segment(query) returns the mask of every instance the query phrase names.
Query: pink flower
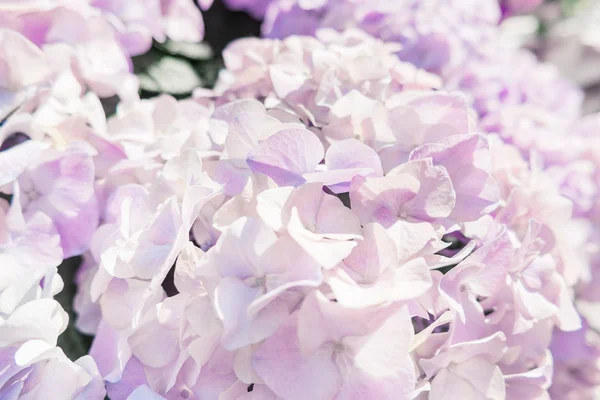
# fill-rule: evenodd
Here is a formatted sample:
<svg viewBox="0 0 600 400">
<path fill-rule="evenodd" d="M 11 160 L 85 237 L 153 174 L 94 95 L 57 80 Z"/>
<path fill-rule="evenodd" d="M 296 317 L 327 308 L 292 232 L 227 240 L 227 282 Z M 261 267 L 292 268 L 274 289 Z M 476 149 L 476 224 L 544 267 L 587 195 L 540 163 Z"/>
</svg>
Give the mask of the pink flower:
<svg viewBox="0 0 600 400">
<path fill-rule="evenodd" d="M 435 166 L 430 158 L 408 162 L 397 167 L 391 171 L 383 178 L 367 178 L 357 177 L 353 180 L 350 192 L 350 197 L 353 209 L 363 224 L 370 222 L 380 223 L 402 242 L 414 249 L 414 253 L 421 249 L 429 242 L 440 238 L 444 231 L 441 222 L 451 214 L 456 202 L 456 195 L 450 178 L 445 168 L 441 166 Z"/>
<path fill-rule="evenodd" d="M 365 309 L 358 312 L 353 312 L 329 300 L 317 292 L 313 292 L 305 300 L 301 309 L 257 350 L 253 358 L 254 367 L 260 376 L 278 396 L 288 399 L 351 399 L 358 394 L 365 399 L 409 398 L 414 387 L 415 375 L 413 363 L 407 352 L 412 336 L 412 331 L 406 309 L 391 306 Z"/>
<path fill-rule="evenodd" d="M 482 216 L 488 214 L 496 208 L 499 200 L 499 195 L 496 182 L 491 175 L 491 165 L 489 157 L 488 144 L 484 137 L 479 135 L 461 135 L 446 138 L 437 143 L 426 144 L 414 150 L 410 156 L 411 160 L 430 157 L 435 165 L 440 165 L 444 166 L 449 175 L 456 193 L 456 205 L 448 218 L 463 222 L 476 220 Z"/>
<path fill-rule="evenodd" d="M 403 260 L 399 255 L 396 244 L 383 227 L 376 223 L 369 223 L 363 229 L 363 238 L 343 262 L 339 269 L 332 271 L 326 280 L 330 286 L 337 301 L 344 306 L 362 308 L 372 305 L 384 304 L 391 301 L 407 301 L 418 297 L 426 292 L 432 286 L 432 280 L 427 263 L 422 259 L 418 258 L 408 261 Z"/>
<path fill-rule="evenodd" d="M 0 47 L 3 49 L 3 53 L 0 57 L 0 62 L 4 65 L 0 74 L 0 94 L 2 98 L 0 102 L 0 120 L 2 120 L 22 102 L 34 93 L 37 85 L 43 84 L 48 80 L 50 73 L 43 52 L 24 36 L 15 31 L 6 29 L 0 29 Z"/>
<path fill-rule="evenodd" d="M 286 236 L 280 238 L 260 220 L 241 218 L 225 230 L 213 249 L 209 251 L 203 262 L 203 274 L 207 274 L 205 286 L 214 287 L 214 301 L 217 314 L 224 324 L 223 345 L 230 350 L 259 342 L 272 334 L 287 317 L 301 298 L 303 288 L 319 286 L 322 281 L 320 266 L 293 241 Z M 236 248 L 237 252 L 231 252 L 231 248 Z"/>
<path fill-rule="evenodd" d="M 285 187 L 272 189 L 265 191 L 258 196 L 257 212 L 264 221 L 277 232 L 289 235 L 304 251 L 325 268 L 333 268 L 346 257 L 357 244 L 355 240 L 360 239 L 361 235 L 360 223 L 358 217 L 337 198 L 325 192 L 321 184 L 317 183 L 308 183 L 296 189 Z"/>
<path fill-rule="evenodd" d="M 22 205 L 26 212 L 42 211 L 52 219 L 61 237 L 61 243 L 65 258 L 83 253 L 89 246 L 90 240 L 98 222 L 98 209 L 94 189 L 94 166 L 91 156 L 84 150 L 73 144 L 63 152 L 52 150 L 46 151 L 39 160 L 29 166 L 29 170 L 19 177 Z"/>
<path fill-rule="evenodd" d="M 208 296 L 204 296 L 191 298 L 184 295 L 178 295 L 167 299 L 148 310 L 133 333 L 128 339 L 132 354 L 142 363 L 147 377 L 149 386 L 158 393 L 166 394 L 176 386 L 183 384 L 192 388 L 196 383 L 201 369 L 209 360 L 219 345 L 222 329 L 222 325 L 213 313 L 212 306 Z"/>
<path fill-rule="evenodd" d="M 153 41 L 202 39 L 202 15 L 192 0 L 7 1 L 0 8 L 0 78 L 0 267 L 0 324 L 0 398 L 104 398 L 104 384 L 111 399 L 289 400 L 504 398 L 592 397 L 598 384 L 596 299 L 598 222 L 597 117 L 579 121 L 581 92 L 526 52 L 506 47 L 497 25 L 502 15 L 496 1 L 277 0 L 271 3 L 230 0 L 231 5 L 265 16 L 264 32 L 277 37 L 297 30 L 313 35 L 271 39 L 246 38 L 232 43 L 222 54 L 226 65 L 214 89 L 197 88 L 192 99 L 178 100 L 168 95 L 140 100 L 130 58 L 147 50 Z M 67 324 L 67 315 L 52 298 L 63 288 L 56 268 L 64 257 L 85 256 L 76 278 L 78 328 L 95 336 L 90 355 L 71 363 L 56 345 Z M 116 95 L 121 99 L 115 115 L 107 119 L 100 98 Z M 204 10 L 213 2 L 197 1 Z"/>
<path fill-rule="evenodd" d="M 153 39 L 163 43 L 167 36 L 174 41 L 200 42 L 204 35 L 204 27 L 200 11 L 196 8 L 193 0 L 162 1 L 158 0 L 121 2 L 112 0 L 93 0 L 91 5 L 107 14 L 109 20 L 117 19 L 116 28 L 120 41 L 132 57 L 149 51 Z M 204 9 L 209 8 L 206 3 Z"/>
<path fill-rule="evenodd" d="M 68 317 L 56 301 L 49 299 L 35 299 L 19 307 L 7 318 L 0 318 L 0 357 L 3 361 L 2 381 L 3 385 L 0 389 L 0 395 L 6 399 L 29 398 L 37 398 L 51 393 L 62 398 L 102 398 L 105 394 L 104 386 L 95 363 L 90 356 L 85 356 L 72 363 L 59 347 L 55 347 L 58 335 L 66 329 Z"/>
<path fill-rule="evenodd" d="M 506 395 L 505 381 L 502 372 L 496 364 L 502 356 L 505 349 L 505 337 L 501 332 L 476 341 L 455 344 L 441 351 L 432 358 L 421 360 L 420 364 L 429 379 L 432 378 L 430 396 L 435 399 L 449 399 L 459 393 L 466 398 L 504 399 Z"/>
<path fill-rule="evenodd" d="M 52 221 L 49 217 L 40 212 L 30 213 L 24 217 L 21 207 L 17 184 L 14 185 L 18 192 L 13 197 L 11 207 L 0 207 L 0 245 L 1 257 L 4 267 L 0 275 L 0 313 L 11 314 L 18 306 L 36 298 L 42 293 L 45 297 L 50 297 L 62 289 L 63 281 L 57 273 L 56 267 L 62 262 L 63 252 L 60 245 L 60 238 Z"/>
</svg>

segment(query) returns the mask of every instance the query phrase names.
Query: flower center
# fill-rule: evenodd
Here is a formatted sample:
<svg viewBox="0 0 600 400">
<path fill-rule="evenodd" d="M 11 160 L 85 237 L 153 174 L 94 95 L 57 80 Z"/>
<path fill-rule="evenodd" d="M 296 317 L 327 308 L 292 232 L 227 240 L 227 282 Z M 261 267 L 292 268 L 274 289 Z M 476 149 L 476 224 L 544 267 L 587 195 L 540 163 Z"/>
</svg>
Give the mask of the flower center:
<svg viewBox="0 0 600 400">
<path fill-rule="evenodd" d="M 261 276 L 259 277 L 250 277 L 245 279 L 244 282 L 247 286 L 254 288 L 261 288 L 265 289 L 266 287 L 266 278 L 265 276 Z"/>
<path fill-rule="evenodd" d="M 339 354 L 343 353 L 347 350 L 347 346 L 340 342 L 335 342 L 333 345 L 333 349 L 334 353 Z"/>
<path fill-rule="evenodd" d="M 21 205 L 24 207 L 33 201 L 40 197 L 40 193 L 36 189 L 34 185 L 30 180 L 26 178 L 20 181 L 21 191 Z"/>
</svg>

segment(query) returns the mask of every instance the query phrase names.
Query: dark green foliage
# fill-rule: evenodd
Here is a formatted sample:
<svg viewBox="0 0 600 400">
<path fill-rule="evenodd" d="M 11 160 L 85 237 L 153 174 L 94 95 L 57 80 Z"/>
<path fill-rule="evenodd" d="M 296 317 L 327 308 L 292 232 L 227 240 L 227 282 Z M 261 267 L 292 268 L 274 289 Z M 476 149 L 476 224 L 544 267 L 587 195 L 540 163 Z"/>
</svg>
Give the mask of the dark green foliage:
<svg viewBox="0 0 600 400">
<path fill-rule="evenodd" d="M 58 346 L 62 348 L 65 353 L 70 359 L 74 361 L 80 357 L 87 354 L 91 345 L 92 337 L 84 334 L 76 330 L 75 325 L 75 314 L 73 308 L 73 299 L 77 289 L 74 280 L 77 269 L 81 263 L 81 257 L 73 257 L 63 261 L 58 270 L 64 282 L 64 288 L 55 298 L 69 315 L 69 324 L 65 332 L 58 337 Z"/>
</svg>

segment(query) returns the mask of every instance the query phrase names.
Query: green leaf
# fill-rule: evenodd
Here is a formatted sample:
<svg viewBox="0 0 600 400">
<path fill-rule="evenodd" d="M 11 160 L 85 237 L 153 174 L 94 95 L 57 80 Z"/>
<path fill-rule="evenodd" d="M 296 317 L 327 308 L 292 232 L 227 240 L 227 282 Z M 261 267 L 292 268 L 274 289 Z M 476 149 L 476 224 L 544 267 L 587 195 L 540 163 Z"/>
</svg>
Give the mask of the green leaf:
<svg viewBox="0 0 600 400">
<path fill-rule="evenodd" d="M 157 91 L 180 95 L 184 94 L 191 93 L 193 89 L 202 85 L 202 81 L 191 64 L 186 60 L 169 56 L 164 56 L 148 68 L 146 72 L 147 76 L 156 83 L 150 86 L 158 89 Z"/>
<path fill-rule="evenodd" d="M 221 57 L 216 58 L 196 63 L 195 65 L 200 76 L 203 82 L 203 87 L 208 88 L 213 88 L 219 74 L 219 71 L 224 68 L 224 63 Z"/>
<path fill-rule="evenodd" d="M 188 60 L 165 54 L 154 48 L 147 53 L 141 56 L 134 58 L 134 70 L 140 80 L 140 85 L 142 90 L 154 93 L 167 93 L 176 96 L 180 96 L 189 95 L 197 87 L 202 86 L 202 81 L 192 64 Z"/>
<path fill-rule="evenodd" d="M 214 53 L 209 44 L 203 42 L 197 43 L 176 42 L 174 41 L 168 40 L 163 43 L 155 43 L 155 47 L 171 55 L 195 61 L 208 60 L 214 58 Z"/>
</svg>

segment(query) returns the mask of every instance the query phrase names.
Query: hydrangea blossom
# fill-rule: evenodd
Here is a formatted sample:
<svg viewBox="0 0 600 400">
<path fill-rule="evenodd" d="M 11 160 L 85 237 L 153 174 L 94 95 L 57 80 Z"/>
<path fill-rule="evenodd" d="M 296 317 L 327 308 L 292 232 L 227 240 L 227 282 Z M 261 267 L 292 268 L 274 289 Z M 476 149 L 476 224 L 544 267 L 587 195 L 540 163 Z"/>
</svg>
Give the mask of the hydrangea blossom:
<svg viewBox="0 0 600 400">
<path fill-rule="evenodd" d="M 103 188 L 122 184 L 109 179 L 108 171 L 127 156 L 122 147 L 110 139 L 105 114 L 97 97 L 118 94 L 122 99 L 131 100 L 137 97 L 137 79 L 130 72 L 130 56 L 148 50 L 139 46 L 136 22 L 126 17 L 126 12 L 116 4 L 102 3 L 31 2 L 24 4 L 8 1 L 0 5 L 0 39 L 2 50 L 0 117 L 0 153 L 2 202 L 0 236 L 3 269 L 0 281 L 0 330 L 3 366 L 0 393 L 2 398 L 39 398 L 49 394 L 55 398 L 104 398 L 105 385 L 94 360 L 88 355 L 72 363 L 56 345 L 57 336 L 66 329 L 68 318 L 52 297 L 62 290 L 63 283 L 56 271 L 62 259 L 82 254 L 91 248 L 93 235 L 105 214 Z M 193 3 L 185 1 L 159 5 L 168 35 L 180 40 L 199 40 L 203 34 L 194 23 L 188 27 L 188 37 L 174 36 L 184 32 L 176 26 L 191 19 L 201 23 L 200 15 Z M 89 318 L 87 332 L 96 331 L 97 319 Z M 97 312 L 97 306 L 85 297 L 82 301 Z M 193 214 L 194 204 L 186 203 L 185 211 Z M 136 40 L 137 50 L 126 47 Z M 126 19 L 130 35 L 126 34 L 123 25 Z M 160 31 L 156 31 L 156 40 L 162 40 Z M 153 16 L 148 24 L 156 23 Z"/>
<path fill-rule="evenodd" d="M 549 131 L 556 132 L 554 126 L 573 123 L 580 116 L 582 92 L 569 82 L 561 78 L 554 67 L 540 64 L 532 54 L 512 47 L 503 40 L 498 24 L 502 16 L 529 10 L 536 6 L 536 2 L 515 1 L 511 2 L 480 1 L 476 2 L 452 1 L 361 1 L 339 0 L 322 1 L 282 0 L 270 2 L 263 26 L 263 35 L 267 37 L 284 38 L 294 34 L 315 35 L 321 28 L 331 28 L 341 31 L 350 28 L 357 28 L 390 43 L 397 43 L 396 54 L 401 60 L 440 75 L 447 90 L 458 90 L 467 96 L 469 102 L 482 118 L 482 129 L 491 133 L 499 133 L 513 137 L 528 149 L 543 136 L 548 136 L 537 131 L 537 126 L 554 125 Z M 519 136 L 525 136 L 526 145 Z M 534 134 L 530 124 L 536 126 Z M 549 111 L 553 116 L 544 116 Z M 544 145 L 535 143 L 536 148 Z M 547 124 L 544 119 L 552 119 Z"/>
<path fill-rule="evenodd" d="M 496 145 L 498 167 L 509 160 L 511 166 L 500 172 L 500 190 L 508 207 L 499 217 L 525 236 L 527 223 L 518 228 L 513 223 L 528 215 L 554 226 L 546 233 L 555 245 L 553 252 L 558 268 L 569 287 L 577 282 L 578 310 L 594 320 L 595 311 L 593 291 L 595 271 L 594 262 L 596 251 L 595 214 L 596 173 L 597 157 L 592 155 L 598 126 L 595 115 L 579 121 L 582 95 L 580 90 L 561 78 L 553 67 L 540 64 L 527 52 L 506 47 L 491 20 L 483 21 L 489 28 L 476 30 L 477 34 L 490 33 L 479 37 L 476 48 L 463 41 L 459 30 L 447 30 L 442 44 L 436 44 L 433 48 L 426 29 L 407 39 L 402 36 L 389 36 L 389 32 L 411 17 L 414 12 L 404 12 L 400 18 L 392 6 L 378 9 L 378 2 L 327 1 L 329 2 L 272 2 L 263 27 L 268 36 L 284 37 L 295 32 L 314 34 L 322 41 L 323 35 L 319 27 L 333 27 L 340 30 L 346 27 L 359 27 L 380 38 L 402 45 L 405 53 L 395 50 L 401 59 L 441 73 L 442 87 L 463 92 L 467 101 L 479 114 L 478 130 L 499 135 L 505 143 L 516 146 Z M 503 17 L 536 4 L 500 4 Z M 450 54 L 436 65 L 428 63 L 432 54 Z M 448 13 L 466 18 L 469 14 L 457 7 L 448 7 Z M 379 152 L 385 172 L 391 170 L 396 163 L 387 168 L 383 150 Z M 406 58 L 406 51 L 417 55 L 417 59 Z M 410 26 L 402 25 L 403 32 L 413 32 Z M 496 7 L 492 3 L 486 3 L 489 11 Z M 443 47 L 443 43 L 454 43 L 454 47 Z M 454 60 L 460 60 L 457 67 L 452 67 Z M 417 6 L 426 9 L 426 1 Z M 547 197 L 550 186 L 554 195 Z M 478 26 L 470 20 L 468 27 Z M 516 185 L 522 187 L 511 194 Z M 370 12 L 356 12 L 362 8 Z M 361 104 L 360 111 L 368 108 Z M 490 15 L 480 12 L 477 16 Z M 445 7 L 439 1 L 437 7 Z M 291 20 L 302 23 L 290 24 Z M 566 197 L 572 204 L 565 202 Z"/>
<path fill-rule="evenodd" d="M 149 51 L 153 39 L 163 43 L 167 37 L 181 41 L 200 41 L 204 36 L 204 27 L 202 17 L 193 0 L 143 1 L 138 0 L 123 2 L 110 0 L 68 1 L 61 0 L 33 1 L 7 0 L 0 7 L 0 28 L 10 33 L 2 33 L 3 55 L 14 59 L 15 67 L 21 66 L 21 72 L 12 76 L 12 86 L 16 86 L 20 74 L 33 68 L 33 73 L 21 78 L 20 86 L 29 86 L 39 80 L 47 68 L 58 74 L 71 68 L 79 81 L 86 84 L 101 97 L 117 96 L 126 99 L 136 95 L 138 80 L 132 73 L 131 57 Z M 23 39 L 16 36 L 17 31 L 32 42 L 24 45 Z M 30 57 L 40 57 L 43 51 L 46 60 L 37 62 Z M 208 8 L 212 1 L 198 1 L 204 8 Z M 13 52 L 24 53 L 17 57 Z"/>
<path fill-rule="evenodd" d="M 3 361 L 1 394 L 3 398 L 12 399 L 41 398 L 49 395 L 58 398 L 80 399 L 93 398 L 102 398 L 105 393 L 104 385 L 95 363 L 89 355 L 83 357 L 72 363 L 56 345 L 57 336 L 66 328 L 68 317 L 57 302 L 49 298 L 39 298 L 30 301 L 16 309 L 6 318 L 0 319 L 0 344 L 2 348 L 0 357 Z"/>
<path fill-rule="evenodd" d="M 597 387 L 597 243 L 597 116 L 578 121 L 580 93 L 537 64 L 523 52 L 491 53 L 500 13 L 496 3 L 402 2 L 299 1 L 275 16 L 300 15 L 299 27 L 316 36 L 294 36 L 284 39 L 240 39 L 223 53 L 226 66 L 214 91 L 198 90 L 191 99 L 177 100 L 167 95 L 139 100 L 129 68 L 129 56 L 145 51 L 151 38 L 197 39 L 202 35 L 197 12 L 185 1 L 152 2 L 145 8 L 105 1 L 1 5 L 1 45 L 11 51 L 1 58 L 0 203 L 0 304 L 0 398 L 38 398 L 47 393 L 63 399 L 186 399 L 449 399 L 530 399 L 592 396 Z M 95 336 L 90 355 L 71 362 L 56 345 L 69 320 L 53 297 L 63 288 L 56 268 L 63 258 L 83 255 L 75 304 L 79 329 Z M 502 69 L 486 70 L 494 58 L 527 66 L 515 80 Z M 108 121 L 97 98 L 118 93 L 124 100 Z M 92 54 L 104 45 L 110 51 L 106 70 Z M 272 33 L 287 26 L 266 23 Z M 440 24 L 431 24 L 431 13 L 438 14 Z M 30 76 L 22 73 L 30 65 L 37 67 Z M 573 139 L 565 144 L 565 132 L 571 129 Z M 432 59 L 427 49 L 445 57 Z"/>
<path fill-rule="evenodd" d="M 94 236 L 91 258 L 97 269 L 88 275 L 91 300 L 99 304 L 101 314 L 92 351 L 112 397 L 143 396 L 150 391 L 161 397 L 216 398 L 221 394 L 235 397 L 250 386 L 257 396 L 277 398 L 344 398 L 358 393 L 375 398 L 395 396 L 412 399 L 420 393 L 440 397 L 452 385 L 498 399 L 526 384 L 530 393 L 547 393 L 550 342 L 527 347 L 541 336 L 550 338 L 553 330 L 580 330 L 581 323 L 572 305 L 572 283 L 562 275 L 562 254 L 556 226 L 541 209 L 515 215 L 510 200 L 523 204 L 539 190 L 547 194 L 550 207 L 571 203 L 551 184 L 545 186 L 528 175 L 537 173 L 513 146 L 476 133 L 476 118 L 463 97 L 434 89 L 440 83 L 435 77 L 395 60 L 390 48 L 377 75 L 351 75 L 353 63 L 387 47 L 355 30 L 340 35 L 329 31 L 319 40 L 294 37 L 282 42 L 247 39 L 243 50 L 253 58 L 237 57 L 238 42 L 225 53 L 233 69 L 223 75 L 214 112 L 207 108 L 193 134 L 179 129 L 176 123 L 160 129 L 159 113 L 117 114 L 107 125 L 123 132 L 125 119 L 138 115 L 156 134 L 177 140 L 177 152 L 137 145 L 130 135 L 113 134 L 110 139 L 125 151 L 106 179 L 129 182 L 123 186 L 105 185 L 108 192 L 104 221 Z M 452 257 L 440 256 L 448 236 L 460 232 L 471 243 Z M 477 381 L 456 377 L 476 364 L 490 376 Z M 304 72 L 293 86 L 277 72 L 290 70 Z M 166 293 L 161 285 L 172 267 L 176 292 Z M 138 110 L 168 110 L 143 100 Z M 315 63 L 304 54 L 317 54 L 331 64 Z M 338 114 L 357 103 L 362 113 Z M 520 170 L 502 163 L 506 151 Z M 152 160 L 152 169 L 141 165 L 136 159 Z M 395 121 L 412 119 L 410 130 Z M 444 276 L 438 269 L 459 264 Z M 198 92 L 198 101 L 206 104 L 205 92 Z M 142 177 L 147 174 L 156 176 L 149 185 Z M 188 102 L 173 102 L 174 110 Z"/>
<path fill-rule="evenodd" d="M 302 22 L 308 22 L 309 25 L 315 18 L 309 14 L 314 14 L 319 15 L 325 5 L 333 2 L 326 0 L 225 0 L 225 4 L 230 8 L 234 10 L 244 10 L 257 19 L 262 19 L 266 16 L 272 18 L 273 14 L 292 12 L 297 12 L 294 18 L 302 17 L 303 13 L 306 18 L 298 18 Z M 505 18 L 517 14 L 529 12 L 533 10 L 543 2 L 543 0 L 498 0 L 502 17 Z M 389 6 L 382 2 L 378 2 L 376 8 L 385 10 Z M 395 8 L 395 5 L 389 8 Z M 297 27 L 290 29 L 299 29 Z"/>
</svg>

